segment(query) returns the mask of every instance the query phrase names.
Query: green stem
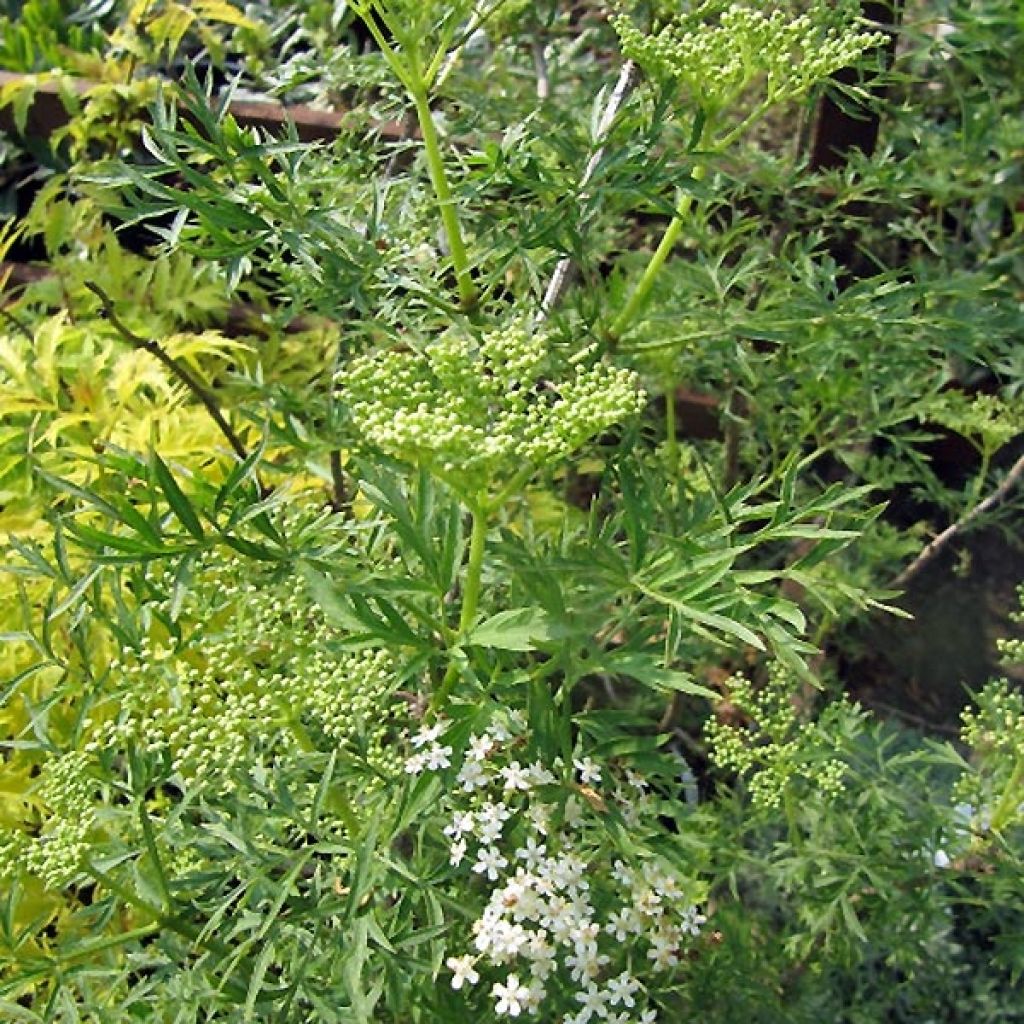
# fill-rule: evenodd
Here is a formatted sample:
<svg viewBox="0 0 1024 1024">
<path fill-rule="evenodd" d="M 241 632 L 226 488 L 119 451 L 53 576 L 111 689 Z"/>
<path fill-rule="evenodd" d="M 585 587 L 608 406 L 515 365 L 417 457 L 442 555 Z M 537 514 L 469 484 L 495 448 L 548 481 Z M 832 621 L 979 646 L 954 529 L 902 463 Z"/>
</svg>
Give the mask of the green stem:
<svg viewBox="0 0 1024 1024">
<path fill-rule="evenodd" d="M 471 310 L 476 304 L 477 294 L 470 272 L 470 265 L 461 230 L 454 198 L 448 181 L 439 139 L 428 95 L 422 79 L 418 78 L 411 86 L 410 93 L 415 105 L 429 172 L 438 204 L 451 255 L 461 306 L 464 311 Z"/>
<path fill-rule="evenodd" d="M 477 612 L 481 583 L 483 561 L 488 523 L 488 514 L 486 508 L 474 507 L 472 511 L 472 525 L 470 546 L 459 626 L 460 633 L 465 633 L 473 623 Z"/>
<path fill-rule="evenodd" d="M 674 216 L 644 271 L 643 275 L 610 329 L 610 336 L 618 340 L 642 311 L 649 299 L 657 277 L 672 251 L 684 227 L 693 203 L 693 194 L 687 191 L 680 199 Z M 700 180 L 706 172 L 705 165 L 697 165 L 692 169 L 691 176 L 694 181 Z"/>
<path fill-rule="evenodd" d="M 463 597 L 459 623 L 457 641 L 468 632 L 474 621 L 478 609 L 490 506 L 475 503 L 471 508 L 472 523 L 469 553 L 463 587 Z M 458 664 L 453 656 L 444 676 L 431 702 L 431 708 L 436 713 L 441 711 L 446 704 L 458 676 Z"/>
<path fill-rule="evenodd" d="M 991 823 L 991 831 L 996 832 L 1001 831 L 1005 824 L 1013 817 L 1017 807 L 1022 801 L 1022 790 L 1024 790 L 1024 756 L 1020 756 L 1016 760 L 1013 771 L 1001 798 L 992 816 Z"/>
<path fill-rule="evenodd" d="M 666 452 L 670 473 L 674 474 L 678 465 L 678 451 L 676 405 L 675 385 L 673 381 L 669 381 L 665 389 L 666 416 Z"/>
</svg>

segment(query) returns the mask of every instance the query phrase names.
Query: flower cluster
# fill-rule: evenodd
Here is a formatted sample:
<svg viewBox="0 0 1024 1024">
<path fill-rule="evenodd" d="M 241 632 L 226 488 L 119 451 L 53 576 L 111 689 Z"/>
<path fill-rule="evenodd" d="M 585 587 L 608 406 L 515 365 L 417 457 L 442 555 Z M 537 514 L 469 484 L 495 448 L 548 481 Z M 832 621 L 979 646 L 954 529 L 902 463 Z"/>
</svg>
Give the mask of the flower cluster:
<svg viewBox="0 0 1024 1024">
<path fill-rule="evenodd" d="M 466 751 L 457 756 L 446 739 L 448 723 L 440 720 L 416 734 L 406 767 L 408 772 L 450 771 L 453 775 L 442 807 L 449 817 L 444 828 L 450 866 L 484 885 L 486 900 L 472 928 L 472 949 L 447 959 L 453 989 L 480 984 L 485 971 L 496 1015 L 513 1017 L 529 1014 L 564 1024 L 654 1022 L 658 1014 L 651 1002 L 651 979 L 668 983 L 706 920 L 697 903 L 702 886 L 636 846 L 631 857 L 616 856 L 609 844 L 608 817 L 629 825 L 633 840 L 658 829 L 659 800 L 645 779 L 628 769 L 622 774 L 587 757 L 577 757 L 569 767 L 556 757 L 549 765 L 522 753 L 528 744 L 522 721 L 512 714 L 470 737 Z"/>
<path fill-rule="evenodd" d="M 1007 665 L 1024 664 L 1024 636 L 998 638 L 996 642 L 1002 663 Z M 1010 619 L 1019 625 L 1024 626 L 1024 586 L 1020 586 L 1018 592 L 1019 610 L 1010 614 Z"/>
<path fill-rule="evenodd" d="M 88 847 L 87 839 L 96 819 L 87 759 L 82 753 L 72 752 L 47 762 L 41 773 L 38 794 L 40 803 L 46 808 L 47 816 L 37 835 L 31 835 L 20 829 L 0 830 L 0 883 L 7 884 L 20 872 L 37 877 L 49 888 L 59 888 L 67 884 L 76 872 Z"/>
<path fill-rule="evenodd" d="M 547 339 L 516 325 L 488 332 L 478 338 L 452 329 L 420 351 L 389 350 L 357 358 L 336 378 L 358 430 L 367 441 L 388 454 L 414 464 L 423 464 L 462 493 L 475 498 L 527 469 L 538 469 L 563 459 L 599 433 L 640 411 L 644 402 L 634 373 L 598 361 L 586 366 L 585 358 L 561 367 L 549 351 Z"/>
<path fill-rule="evenodd" d="M 858 0 L 814 0 L 809 10 L 797 14 L 790 5 L 780 9 L 763 5 L 702 3 L 694 12 L 669 22 L 653 36 L 643 33 L 621 9 L 611 20 L 620 37 L 624 53 L 660 79 L 678 82 L 710 116 L 728 108 L 752 81 L 764 77 L 767 105 L 782 102 L 803 95 L 813 84 L 854 63 L 865 52 L 884 43 L 884 34 L 865 30 Z M 707 16 L 718 9 L 720 13 L 712 20 Z"/>
<path fill-rule="evenodd" d="M 355 750 L 371 767 L 377 782 L 401 770 L 390 748 L 396 706 L 392 696 L 396 684 L 391 659 L 383 650 L 340 654 L 331 648 L 341 637 L 310 598 L 302 578 L 270 575 L 253 580 L 251 564 L 233 555 L 211 551 L 195 567 L 193 587 L 181 604 L 177 620 L 190 626 L 179 641 L 145 637 L 135 646 L 126 646 L 111 667 L 111 700 L 95 710 L 90 752 L 133 749 L 168 758 L 171 770 L 189 783 L 219 788 L 262 758 L 284 756 L 310 746 Z M 153 575 L 154 598 L 144 604 L 143 615 L 157 622 L 171 620 L 169 604 L 174 590 L 173 571 Z"/>
<path fill-rule="evenodd" d="M 800 722 L 792 700 L 792 686 L 783 667 L 772 665 L 767 685 L 756 689 L 748 679 L 738 674 L 731 677 L 724 683 L 732 715 L 710 720 L 704 728 L 712 758 L 718 767 L 745 775 L 753 803 L 770 809 L 781 806 L 787 788 L 801 778 L 829 798 L 843 792 L 846 765 L 836 756 L 836 737 L 857 726 L 861 713 L 843 701 L 830 703 L 819 720 Z M 742 720 L 735 721 L 737 712 Z"/>
<path fill-rule="evenodd" d="M 991 828 L 998 831 L 1013 823 L 1024 824 L 1024 695 L 1004 681 L 989 683 L 976 698 L 977 709 L 967 708 L 962 714 L 962 741 L 973 750 L 971 769 L 963 774 L 957 785 L 956 794 L 964 805 L 981 809 L 971 817 L 972 828 L 978 832 L 986 832 Z"/>
</svg>

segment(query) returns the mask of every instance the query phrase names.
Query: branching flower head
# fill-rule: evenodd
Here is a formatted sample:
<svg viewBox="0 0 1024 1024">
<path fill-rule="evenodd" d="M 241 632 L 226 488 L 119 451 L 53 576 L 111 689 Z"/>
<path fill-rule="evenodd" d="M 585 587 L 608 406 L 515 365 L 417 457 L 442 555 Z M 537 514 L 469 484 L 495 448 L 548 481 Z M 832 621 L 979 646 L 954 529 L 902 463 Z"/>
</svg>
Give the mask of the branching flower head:
<svg viewBox="0 0 1024 1024">
<path fill-rule="evenodd" d="M 645 34 L 621 8 L 611 19 L 621 39 L 623 51 L 656 78 L 680 85 L 710 118 L 728 108 L 751 82 L 764 78 L 767 106 L 803 95 L 813 84 L 852 64 L 867 51 L 884 43 L 884 34 L 865 30 L 858 0 L 816 0 L 801 14 L 790 4 L 777 7 L 746 3 L 725 3 L 712 1 L 688 5 L 692 9 L 668 22 L 655 34 Z"/>
<path fill-rule="evenodd" d="M 786 791 L 796 785 L 809 785 L 828 798 L 837 797 L 845 788 L 846 763 L 838 756 L 837 739 L 859 728 L 862 716 L 858 709 L 841 700 L 829 705 L 818 720 L 801 722 L 791 697 L 793 685 L 784 668 L 777 664 L 772 666 L 768 684 L 758 689 L 742 675 L 731 676 L 726 685 L 730 704 L 748 718 L 741 723 L 710 720 L 705 728 L 713 761 L 721 768 L 734 771 L 745 777 L 753 803 L 761 807 L 776 808 L 782 805 Z"/>
<path fill-rule="evenodd" d="M 551 353 L 546 338 L 517 325 L 489 331 L 478 338 L 452 329 L 420 351 L 390 350 L 356 359 L 339 377 L 338 384 L 349 405 L 356 429 L 369 444 L 406 462 L 423 465 L 464 495 L 474 499 L 522 474 L 561 461 L 593 437 L 641 410 L 644 400 L 633 373 L 598 361 L 559 362 Z"/>
</svg>

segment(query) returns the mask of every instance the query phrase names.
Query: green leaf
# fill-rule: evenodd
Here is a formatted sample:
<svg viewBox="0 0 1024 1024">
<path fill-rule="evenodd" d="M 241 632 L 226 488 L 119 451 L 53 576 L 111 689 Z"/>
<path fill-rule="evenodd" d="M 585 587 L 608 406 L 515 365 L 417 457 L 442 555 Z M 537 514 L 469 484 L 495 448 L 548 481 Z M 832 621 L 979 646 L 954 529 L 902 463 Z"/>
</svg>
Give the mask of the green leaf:
<svg viewBox="0 0 1024 1024">
<path fill-rule="evenodd" d="M 658 691 L 675 691 L 714 700 L 719 699 L 719 694 L 695 682 L 689 673 L 664 668 L 653 656 L 631 653 L 611 653 L 601 657 L 597 665 L 593 666 L 591 671 L 624 675 L 634 679 Z"/>
<path fill-rule="evenodd" d="M 543 610 L 535 608 L 520 608 L 500 612 L 481 623 L 470 632 L 466 640 L 467 644 L 511 651 L 528 651 L 536 649 L 538 643 L 551 639 L 551 627 L 549 618 Z"/>
<path fill-rule="evenodd" d="M 205 539 L 205 533 L 201 523 L 193 507 L 177 483 L 168 467 L 155 452 L 152 457 L 153 470 L 158 484 L 173 512 L 182 524 L 196 539 L 201 541 Z"/>
</svg>

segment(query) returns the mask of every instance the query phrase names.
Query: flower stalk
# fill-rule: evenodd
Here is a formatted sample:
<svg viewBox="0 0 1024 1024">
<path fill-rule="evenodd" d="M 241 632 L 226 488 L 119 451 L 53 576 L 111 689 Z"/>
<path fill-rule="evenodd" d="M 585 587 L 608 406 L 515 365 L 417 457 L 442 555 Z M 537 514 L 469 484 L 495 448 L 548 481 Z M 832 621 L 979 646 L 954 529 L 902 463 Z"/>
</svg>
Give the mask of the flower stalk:
<svg viewBox="0 0 1024 1024">
<path fill-rule="evenodd" d="M 471 310 L 477 303 L 477 291 L 471 276 L 469 259 L 462 233 L 455 202 L 447 175 L 439 138 L 425 83 L 418 77 L 409 84 L 410 94 L 415 106 L 429 174 L 434 190 L 452 261 L 461 308 L 465 311 Z"/>
<path fill-rule="evenodd" d="M 686 192 L 681 197 L 677 205 L 675 215 L 666 229 L 641 278 L 621 311 L 612 324 L 609 332 L 612 339 L 616 340 L 622 336 L 643 310 L 648 302 L 657 277 L 675 246 L 688 219 L 694 200 L 692 193 Z M 690 177 L 695 181 L 701 180 L 706 172 L 705 164 L 694 166 Z"/>
</svg>

